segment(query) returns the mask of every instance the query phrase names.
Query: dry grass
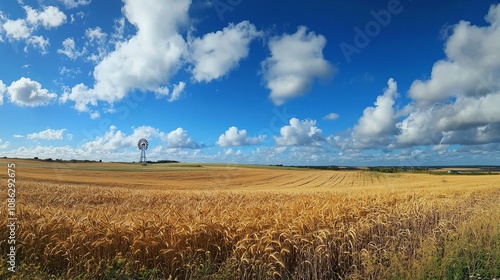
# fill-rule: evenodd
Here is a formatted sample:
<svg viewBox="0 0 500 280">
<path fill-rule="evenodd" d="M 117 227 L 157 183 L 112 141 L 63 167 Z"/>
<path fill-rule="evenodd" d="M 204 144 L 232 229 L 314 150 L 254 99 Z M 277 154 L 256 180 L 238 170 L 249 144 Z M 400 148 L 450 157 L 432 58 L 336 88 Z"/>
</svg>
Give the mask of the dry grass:
<svg viewBox="0 0 500 280">
<path fill-rule="evenodd" d="M 360 171 L 287 170 L 229 166 L 143 166 L 111 164 L 48 165 L 27 161 L 17 164 L 18 214 L 18 258 L 22 266 L 17 275 L 18 279 L 28 278 L 135 279 L 315 279 L 407 279 L 450 278 L 480 274 L 491 278 L 500 276 L 500 241 L 498 204 L 500 193 L 499 176 L 439 176 L 424 174 L 383 174 Z M 0 231 L 1 256 L 7 253 L 7 231 Z M 0 227 L 6 228 L 6 213 L 0 214 Z M 10 275 L 4 268 L 0 276 Z M 460 269 L 452 270 L 458 262 Z M 6 200 L 4 191 L 0 199 Z"/>
</svg>

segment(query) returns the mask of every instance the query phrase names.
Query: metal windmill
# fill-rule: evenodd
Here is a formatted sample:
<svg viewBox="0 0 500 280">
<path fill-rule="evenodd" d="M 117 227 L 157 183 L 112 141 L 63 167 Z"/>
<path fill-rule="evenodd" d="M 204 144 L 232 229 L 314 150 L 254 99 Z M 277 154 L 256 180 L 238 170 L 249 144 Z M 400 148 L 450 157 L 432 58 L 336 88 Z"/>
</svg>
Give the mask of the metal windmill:
<svg viewBox="0 0 500 280">
<path fill-rule="evenodd" d="M 141 152 L 140 163 L 144 164 L 145 165 L 147 164 L 146 155 L 146 151 L 148 147 L 148 142 L 145 138 L 141 138 L 138 142 L 138 147 Z"/>
</svg>

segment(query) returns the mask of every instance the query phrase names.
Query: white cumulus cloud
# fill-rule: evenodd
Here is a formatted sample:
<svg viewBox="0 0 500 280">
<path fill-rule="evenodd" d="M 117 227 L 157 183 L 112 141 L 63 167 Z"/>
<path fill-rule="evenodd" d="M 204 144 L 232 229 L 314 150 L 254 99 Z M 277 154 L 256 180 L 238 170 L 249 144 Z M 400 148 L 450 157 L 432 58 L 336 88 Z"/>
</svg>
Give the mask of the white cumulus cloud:
<svg viewBox="0 0 500 280">
<path fill-rule="evenodd" d="M 209 82 L 214 79 L 217 79 L 226 75 L 229 71 L 238 66 L 239 61 L 247 57 L 249 52 L 249 44 L 255 38 L 261 35 L 261 32 L 257 31 L 254 25 L 247 21 L 243 21 L 236 25 L 232 24 L 220 31 L 206 34 L 201 38 L 195 38 L 189 41 L 191 55 L 191 59 L 194 65 L 192 71 L 194 80 L 198 82 Z"/>
<path fill-rule="evenodd" d="M 87 5 L 91 3 L 91 0 L 58 0 L 68 9 L 75 8 L 79 6 L 83 6 Z"/>
<path fill-rule="evenodd" d="M 27 14 L 27 20 L 31 25 L 36 26 L 40 24 L 47 29 L 54 28 L 60 26 L 65 23 L 67 18 L 65 14 L 56 7 L 54 6 L 49 6 L 45 7 L 42 11 L 38 11 L 28 6 L 23 6 Z"/>
<path fill-rule="evenodd" d="M 34 35 L 37 29 L 41 27 L 48 29 L 56 28 L 64 24 L 67 18 L 66 15 L 55 6 L 47 6 L 40 10 L 33 9 L 32 7 L 27 6 L 23 6 L 26 13 L 26 19 L 9 19 L 0 13 L 0 20 L 4 21 L 1 26 L 10 42 L 24 40 L 26 44 L 25 51 L 26 53 L 30 46 L 42 53 L 46 55 L 50 40 L 39 35 Z"/>
<path fill-rule="evenodd" d="M 172 102 L 178 100 L 184 91 L 186 84 L 182 81 L 175 85 L 174 86 L 171 96 L 168 99 L 169 102 Z"/>
<path fill-rule="evenodd" d="M 394 146 L 432 145 L 447 144 L 465 144 L 469 145 L 496 142 L 500 142 L 500 111 L 497 106 L 500 102 L 500 39 L 500 4 L 492 5 L 486 17 L 487 26 L 475 26 L 466 21 L 462 21 L 452 27 L 452 33 L 447 39 L 445 47 L 446 58 L 435 63 L 432 69 L 431 77 L 427 80 L 416 80 L 410 87 L 409 96 L 413 99 L 413 103 L 406 118 L 397 124 L 400 131 Z"/>
<path fill-rule="evenodd" d="M 500 20 L 498 16 L 500 9 L 500 5 L 491 7 L 486 19 L 491 24 L 485 27 L 473 26 L 470 22 L 462 21 L 455 25 L 452 30 L 452 34 L 448 39 L 445 46 L 445 51 L 447 59 L 436 62 L 433 67 L 430 79 L 425 81 L 417 80 L 413 83 L 409 91 L 410 96 L 420 105 L 427 105 L 437 101 L 445 100 L 451 97 L 462 96 L 482 96 L 500 88 L 500 78 L 499 74 L 500 56 L 498 49 L 500 49 Z"/>
<path fill-rule="evenodd" d="M 262 62 L 262 67 L 263 77 L 267 84 L 267 88 L 271 90 L 270 97 L 273 102 L 277 105 L 283 104 L 286 100 L 303 95 L 309 91 L 315 79 L 329 77 L 335 70 L 323 56 L 323 50 L 326 44 L 326 40 L 324 36 L 315 34 L 314 32 L 308 32 L 306 27 L 300 26 L 295 34 L 287 34 L 277 37 L 271 38 L 269 42 L 269 48 L 271 55 Z"/>
<path fill-rule="evenodd" d="M 202 146 L 193 140 L 192 140 L 187 131 L 180 127 L 175 130 L 168 133 L 166 137 L 167 145 L 168 148 L 181 148 L 198 149 Z"/>
<path fill-rule="evenodd" d="M 48 46 L 50 45 L 49 40 L 50 39 L 47 39 L 42 36 L 30 36 L 26 41 L 26 46 L 24 49 L 25 52 L 28 52 L 28 47 L 30 46 L 39 51 L 43 55 L 48 53 Z"/>
<path fill-rule="evenodd" d="M 31 35 L 31 31 L 28 27 L 25 20 L 19 19 L 15 20 L 7 20 L 7 21 L 3 23 L 2 27 L 5 31 L 8 38 L 12 40 L 26 39 L 27 38 Z"/>
<path fill-rule="evenodd" d="M 144 138 L 149 139 L 158 138 L 162 140 L 166 140 L 166 133 L 159 130 L 159 129 L 149 126 L 139 126 L 141 127 L 134 128 L 133 132 L 127 139 L 128 142 L 132 144 L 136 144 L 139 139 Z"/>
<path fill-rule="evenodd" d="M 39 106 L 46 105 L 53 101 L 57 98 L 57 94 L 49 92 L 47 89 L 42 88 L 42 85 L 36 81 L 34 81 L 29 78 L 22 77 L 18 80 L 13 82 L 7 89 L 7 91 L 10 97 L 10 101 L 15 104 L 21 106 L 25 106 L 34 107 Z"/>
<path fill-rule="evenodd" d="M 247 131 L 243 129 L 244 130 L 238 130 L 238 128 L 232 125 L 225 133 L 220 135 L 216 144 L 223 147 L 233 146 L 256 145 L 261 143 L 266 136 L 251 137 L 247 135 Z"/>
<path fill-rule="evenodd" d="M 280 136 L 274 136 L 275 141 L 278 146 L 320 146 L 325 139 L 322 134 L 322 130 L 316 127 L 316 120 L 300 120 L 296 118 L 292 118 L 289 122 L 290 125 L 286 125 L 280 129 Z"/>
<path fill-rule="evenodd" d="M 127 135 L 120 130 L 118 130 L 116 126 L 110 126 L 109 130 L 102 135 L 103 136 L 98 136 L 93 140 L 82 145 L 82 149 L 90 152 L 91 153 L 103 153 L 116 151 L 119 149 L 127 147 L 133 147 L 133 142 L 127 140 Z"/>
<path fill-rule="evenodd" d="M 159 88 L 155 90 L 156 96 L 158 98 L 164 97 L 164 96 L 168 97 L 167 100 L 169 102 L 173 102 L 180 99 L 181 96 L 184 91 L 186 84 L 182 81 L 177 84 L 175 84 L 174 83 L 172 93 L 170 90 L 167 86 L 164 86 Z"/>
<path fill-rule="evenodd" d="M 66 94 L 64 100 L 71 100 L 75 102 L 75 108 L 80 111 L 89 111 L 88 105 L 96 105 L 98 101 L 104 101 L 112 103 L 123 98 L 130 90 L 137 89 L 151 91 L 155 91 L 168 84 L 170 77 L 176 73 L 182 64 L 181 59 L 187 49 L 185 39 L 177 32 L 188 20 L 188 9 L 190 4 L 190 0 L 170 0 L 166 1 L 160 0 L 126 0 L 122 11 L 129 22 L 134 25 L 137 30 L 136 34 L 129 39 L 117 44 L 115 50 L 107 55 L 95 68 L 93 73 L 95 81 L 92 88 L 82 84 L 78 84 L 72 88 L 71 92 Z"/>
<path fill-rule="evenodd" d="M 347 137 L 340 135 L 328 137 L 328 142 L 343 149 L 358 149 L 387 148 L 388 150 L 418 146 L 447 147 L 451 145 L 489 145 L 493 143 L 500 143 L 500 111 L 498 107 L 500 101 L 500 33 L 500 4 L 492 5 L 486 17 L 487 26 L 476 26 L 464 20 L 451 27 L 451 32 L 446 41 L 445 48 L 446 58 L 438 61 L 433 65 L 430 78 L 426 80 L 415 80 L 410 87 L 408 94 L 411 99 L 410 104 L 398 111 L 395 107 L 395 101 L 398 95 L 395 81 L 389 79 L 388 86 L 383 95 L 379 96 L 374 106 L 365 109 L 362 116 Z"/>
<path fill-rule="evenodd" d="M 0 149 L 7 149 L 9 147 L 10 143 L 11 142 L 7 141 L 3 143 L 2 144 L 3 140 L 1 138 L 0 141 Z"/>
<path fill-rule="evenodd" d="M 357 124 L 354 126 L 352 134 L 353 147 L 364 147 L 362 148 L 375 147 L 381 145 L 388 145 L 391 140 L 390 136 L 396 135 L 397 131 L 396 122 L 397 124 L 397 112 L 394 106 L 395 104 L 395 100 L 398 96 L 397 88 L 397 84 L 392 78 L 388 80 L 388 86 L 382 95 L 378 96 L 374 106 L 366 108 L 363 112 L 363 116 L 359 119 Z"/>
<path fill-rule="evenodd" d="M 56 130 L 52 129 L 47 129 L 36 133 L 32 133 L 27 135 L 27 139 L 33 139 L 52 140 L 62 140 L 65 129 Z"/>
<path fill-rule="evenodd" d="M 3 103 L 3 98 L 4 94 L 7 90 L 7 86 L 4 84 L 2 80 L 0 80 L 0 105 L 4 104 Z"/>
<path fill-rule="evenodd" d="M 86 52 L 85 48 L 80 51 L 77 50 L 75 42 L 73 38 L 66 38 L 62 43 L 63 48 L 57 50 L 57 53 L 66 55 L 69 58 L 73 60 L 81 56 Z"/>
<path fill-rule="evenodd" d="M 86 46 L 94 47 L 94 52 L 90 53 L 90 54 L 86 59 L 95 63 L 99 63 L 101 61 L 105 58 L 109 51 L 109 45 L 107 40 L 108 34 L 102 31 L 102 28 L 98 27 L 90 28 L 86 29 L 85 36 L 88 40 Z"/>
<path fill-rule="evenodd" d="M 137 149 L 137 143 L 140 138 L 145 138 L 149 141 L 159 139 L 163 141 L 166 139 L 166 134 L 158 129 L 150 126 L 142 126 L 133 128 L 132 134 L 128 135 L 120 130 L 115 125 L 111 125 L 108 130 L 103 135 L 99 135 L 90 141 L 82 145 L 82 149 L 90 153 L 97 153 L 97 154 L 117 152 L 122 149 L 129 149 L 133 150 Z"/>
<path fill-rule="evenodd" d="M 97 41 L 98 42 L 105 41 L 107 36 L 107 34 L 101 30 L 103 29 L 99 27 L 94 27 L 96 28 L 90 28 L 86 29 L 85 35 L 89 40 L 92 43 Z"/>
<path fill-rule="evenodd" d="M 337 119 L 341 116 L 339 114 L 335 113 L 331 113 L 327 114 L 327 115 L 323 117 L 323 119 L 332 121 Z"/>
</svg>

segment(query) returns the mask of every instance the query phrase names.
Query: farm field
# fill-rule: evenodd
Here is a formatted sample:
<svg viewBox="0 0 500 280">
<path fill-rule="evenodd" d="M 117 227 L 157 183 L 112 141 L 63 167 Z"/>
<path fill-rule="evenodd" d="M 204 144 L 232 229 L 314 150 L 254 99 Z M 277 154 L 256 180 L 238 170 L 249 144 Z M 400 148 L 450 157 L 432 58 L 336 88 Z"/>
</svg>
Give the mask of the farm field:
<svg viewBox="0 0 500 280">
<path fill-rule="evenodd" d="M 500 278 L 500 212 L 497 205 L 500 200 L 500 175 L 467 176 L 402 173 L 387 174 L 364 171 L 336 171 L 244 165 L 190 164 L 157 164 L 145 166 L 114 163 L 72 163 L 1 159 L 1 181 L 7 182 L 7 163 L 16 163 L 17 250 L 15 274 L 7 270 L 8 231 L 0 230 L 1 265 L 0 278 L 23 279 L 480 279 Z M 0 226 L 7 229 L 6 191 L 1 191 L 2 208 Z"/>
</svg>

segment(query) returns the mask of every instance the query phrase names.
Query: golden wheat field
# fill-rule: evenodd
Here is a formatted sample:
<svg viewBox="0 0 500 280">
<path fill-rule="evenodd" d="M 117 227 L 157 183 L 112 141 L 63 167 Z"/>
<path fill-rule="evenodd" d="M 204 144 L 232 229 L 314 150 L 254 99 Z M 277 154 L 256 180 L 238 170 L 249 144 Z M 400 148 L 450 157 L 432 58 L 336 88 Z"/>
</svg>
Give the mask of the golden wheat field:
<svg viewBox="0 0 500 280">
<path fill-rule="evenodd" d="M 146 166 L 114 163 L 72 163 L 1 159 L 1 182 L 7 182 L 7 163 L 16 163 L 16 272 L 7 271 L 8 231 L 0 231 L 2 267 L 0 277 L 15 279 L 494 279 L 500 277 L 500 175 L 446 175 L 403 173 L 388 174 L 365 171 L 339 171 L 240 165 L 192 164 L 155 164 Z M 0 228 L 7 229 L 6 191 L 1 191 L 2 208 Z"/>
</svg>

